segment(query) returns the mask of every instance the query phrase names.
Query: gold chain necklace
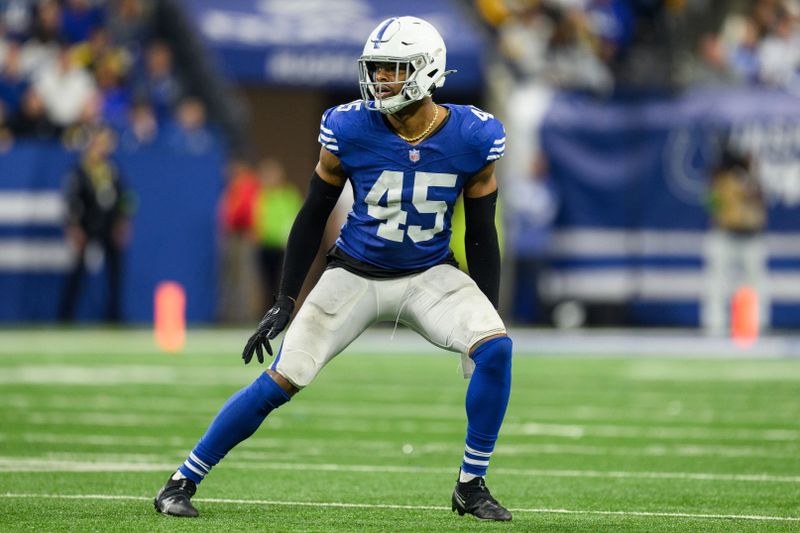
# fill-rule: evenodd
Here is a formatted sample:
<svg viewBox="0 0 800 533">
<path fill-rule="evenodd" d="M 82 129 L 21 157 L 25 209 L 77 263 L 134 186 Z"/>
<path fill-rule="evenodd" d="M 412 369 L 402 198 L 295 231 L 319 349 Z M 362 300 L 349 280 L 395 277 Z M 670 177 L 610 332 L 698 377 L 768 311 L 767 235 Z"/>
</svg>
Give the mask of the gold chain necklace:
<svg viewBox="0 0 800 533">
<path fill-rule="evenodd" d="M 430 132 L 436 122 L 438 115 L 438 105 L 435 105 L 435 110 L 433 118 L 424 131 L 420 135 L 413 137 L 407 137 L 403 135 L 398 132 L 396 132 L 399 137 L 405 141 L 409 143 L 413 143 L 418 141 L 426 137 Z"/>
</svg>

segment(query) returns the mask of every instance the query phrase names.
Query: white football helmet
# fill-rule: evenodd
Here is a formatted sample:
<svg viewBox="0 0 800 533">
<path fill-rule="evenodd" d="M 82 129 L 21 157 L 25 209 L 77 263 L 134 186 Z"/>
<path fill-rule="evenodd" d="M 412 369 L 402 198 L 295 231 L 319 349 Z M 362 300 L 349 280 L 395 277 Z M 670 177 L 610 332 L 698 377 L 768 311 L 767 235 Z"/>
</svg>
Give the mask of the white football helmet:
<svg viewBox="0 0 800 533">
<path fill-rule="evenodd" d="M 392 114 L 412 103 L 420 100 L 433 93 L 434 89 L 444 85 L 445 76 L 455 71 L 446 71 L 446 49 L 444 41 L 438 31 L 427 21 L 412 16 L 404 16 L 384 20 L 371 33 L 365 45 L 362 56 L 358 60 L 360 89 L 366 108 L 386 114 Z M 378 64 L 394 64 L 396 81 L 402 78 L 401 72 L 405 73 L 405 81 L 381 82 L 374 79 Z M 387 89 L 386 86 L 402 84 L 400 92 L 393 96 L 381 98 L 380 94 Z"/>
</svg>

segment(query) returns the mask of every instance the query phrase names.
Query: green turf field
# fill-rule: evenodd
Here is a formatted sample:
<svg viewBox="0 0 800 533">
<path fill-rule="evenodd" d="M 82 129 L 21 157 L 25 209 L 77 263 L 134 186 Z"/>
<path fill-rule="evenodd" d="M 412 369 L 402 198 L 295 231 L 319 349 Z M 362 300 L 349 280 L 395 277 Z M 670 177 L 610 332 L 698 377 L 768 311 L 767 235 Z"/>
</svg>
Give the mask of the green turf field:
<svg viewBox="0 0 800 533">
<path fill-rule="evenodd" d="M 224 400 L 255 377 L 257 368 L 242 366 L 238 354 L 248 332 L 190 332 L 186 351 L 179 355 L 157 354 L 147 332 L 0 330 L 0 530 L 5 531 L 436 531 L 465 530 L 580 531 L 800 531 L 800 360 L 558 357 L 518 353 L 514 363 L 514 388 L 506 420 L 487 480 L 495 496 L 515 512 L 511 524 L 482 523 L 450 512 L 450 496 L 463 449 L 465 381 L 459 375 L 457 356 L 430 352 L 398 355 L 345 354 L 331 364 L 314 385 L 272 415 L 254 437 L 236 449 L 206 478 L 194 500 L 202 515 L 194 520 L 165 517 L 153 512 L 152 496 L 191 448 Z"/>
</svg>

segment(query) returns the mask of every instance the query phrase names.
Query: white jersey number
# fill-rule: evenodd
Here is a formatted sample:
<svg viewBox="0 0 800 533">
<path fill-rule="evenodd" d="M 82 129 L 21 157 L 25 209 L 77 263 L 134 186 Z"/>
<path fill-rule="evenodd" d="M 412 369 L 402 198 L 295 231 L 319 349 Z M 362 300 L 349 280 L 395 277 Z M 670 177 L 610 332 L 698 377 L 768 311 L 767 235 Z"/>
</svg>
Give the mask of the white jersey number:
<svg viewBox="0 0 800 533">
<path fill-rule="evenodd" d="M 360 110 L 363 102 L 362 100 L 358 100 L 337 106 L 337 111 L 344 112 L 350 111 L 354 109 L 358 112 Z"/>
<path fill-rule="evenodd" d="M 474 106 L 470 106 L 470 111 L 475 115 L 483 122 L 485 122 L 490 119 L 493 119 L 495 116 L 490 113 L 486 112 L 479 109 Z"/>
<path fill-rule="evenodd" d="M 428 199 L 428 187 L 455 187 L 458 175 L 445 173 L 415 172 L 414 178 L 412 202 L 417 211 L 422 214 L 435 214 L 434 226 L 426 230 L 417 225 L 409 225 L 405 231 L 401 226 L 406 224 L 408 212 L 402 210 L 401 202 L 404 172 L 387 170 L 382 172 L 365 199 L 368 206 L 367 212 L 371 217 L 383 221 L 378 227 L 377 234 L 385 239 L 397 242 L 402 242 L 406 233 L 414 243 L 428 241 L 444 229 L 444 218 L 447 208 L 446 201 Z M 386 207 L 378 203 L 386 195 Z"/>
</svg>

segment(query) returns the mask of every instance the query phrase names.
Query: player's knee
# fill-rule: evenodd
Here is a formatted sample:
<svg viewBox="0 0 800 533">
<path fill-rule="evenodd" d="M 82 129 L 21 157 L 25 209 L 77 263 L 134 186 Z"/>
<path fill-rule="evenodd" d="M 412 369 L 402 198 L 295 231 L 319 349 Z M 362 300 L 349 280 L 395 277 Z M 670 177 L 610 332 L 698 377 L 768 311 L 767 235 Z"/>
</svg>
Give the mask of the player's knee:
<svg viewBox="0 0 800 533">
<path fill-rule="evenodd" d="M 291 385 L 297 390 L 301 390 L 310 384 L 319 372 L 320 366 L 312 355 L 301 350 L 291 349 L 284 346 L 281 352 L 280 359 L 274 366 L 274 370 L 279 374 Z"/>
<path fill-rule="evenodd" d="M 290 397 L 294 396 L 300 390 L 283 376 L 274 370 L 268 368 L 265 372 L 269 375 L 274 382 Z"/>
<path fill-rule="evenodd" d="M 486 341 L 479 345 L 472 353 L 472 358 L 477 368 L 479 368 L 483 371 L 500 374 L 510 374 L 512 359 L 512 352 L 513 344 L 511 340 L 508 336 L 501 336 Z"/>
</svg>

